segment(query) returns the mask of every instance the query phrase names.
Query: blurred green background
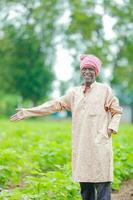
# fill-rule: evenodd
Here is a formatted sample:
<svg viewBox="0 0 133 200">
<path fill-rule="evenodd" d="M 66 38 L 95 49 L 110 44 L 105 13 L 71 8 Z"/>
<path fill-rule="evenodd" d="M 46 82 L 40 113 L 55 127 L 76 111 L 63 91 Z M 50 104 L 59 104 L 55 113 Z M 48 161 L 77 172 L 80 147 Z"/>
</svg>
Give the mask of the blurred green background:
<svg viewBox="0 0 133 200">
<path fill-rule="evenodd" d="M 133 148 L 132 144 L 133 138 L 133 78 L 133 58 L 132 54 L 133 50 L 133 4 L 131 0 L 114 0 L 110 1 L 102 0 L 17 0 L 1 0 L 0 3 L 0 103 L 0 163 L 0 199 L 19 200 L 27 200 L 32 199 L 43 200 L 76 200 L 80 199 L 79 188 L 78 184 L 74 184 L 71 179 L 71 144 L 70 131 L 71 123 L 70 119 L 59 119 L 65 117 L 65 114 L 53 114 L 51 119 L 51 117 L 28 119 L 24 122 L 20 122 L 16 124 L 10 122 L 8 117 L 14 114 L 17 107 L 29 107 L 38 105 L 59 95 L 63 95 L 69 87 L 82 84 L 79 67 L 80 63 L 79 56 L 83 53 L 96 54 L 103 62 L 100 74 L 97 78 L 98 81 L 107 83 L 111 85 L 120 101 L 121 105 L 124 109 L 118 136 L 113 136 L 114 157 L 115 165 L 113 189 L 119 189 L 121 183 L 127 179 L 133 177 Z"/>
<path fill-rule="evenodd" d="M 133 104 L 133 86 L 132 82 L 133 74 L 133 58 L 132 54 L 133 48 L 133 14 L 132 10 L 133 6 L 132 1 L 116 0 L 109 1 L 99 0 L 92 1 L 88 0 L 32 0 L 28 1 L 24 0 L 0 0 L 0 57 L 0 94 L 1 98 L 0 105 L 0 109 L 1 115 L 10 115 L 16 107 L 36 105 L 41 103 L 51 98 L 52 94 L 55 90 L 59 90 L 60 95 L 64 94 L 67 88 L 73 85 L 77 85 L 81 84 L 81 80 L 79 68 L 79 55 L 83 53 L 88 53 L 97 55 L 103 61 L 103 65 L 101 71 L 98 81 L 107 82 L 114 88 L 120 100 L 120 103 L 126 107 L 129 116 L 129 121 L 133 121 L 133 114 L 131 115 Z M 65 79 L 65 71 L 63 74 L 63 68 L 70 57 L 72 72 L 70 78 Z M 63 47 L 58 53 L 58 60 L 62 60 L 62 65 L 54 69 L 54 65 L 58 66 L 58 61 L 56 64 L 57 51 L 59 46 Z M 65 50 L 69 56 L 65 60 L 61 53 Z M 54 87 L 54 81 L 58 81 L 58 88 Z M 62 69 L 61 80 L 57 77 Z"/>
</svg>

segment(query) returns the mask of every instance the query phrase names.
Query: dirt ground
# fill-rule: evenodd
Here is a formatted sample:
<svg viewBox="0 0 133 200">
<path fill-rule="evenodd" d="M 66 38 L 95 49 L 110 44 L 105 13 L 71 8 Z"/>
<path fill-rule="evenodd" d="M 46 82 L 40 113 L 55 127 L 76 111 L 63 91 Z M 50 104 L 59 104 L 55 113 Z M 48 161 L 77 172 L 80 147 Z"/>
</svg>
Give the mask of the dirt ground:
<svg viewBox="0 0 133 200">
<path fill-rule="evenodd" d="M 118 192 L 114 191 L 112 193 L 112 200 L 133 200 L 133 179 L 126 181 L 122 184 L 122 185 L 119 191 Z"/>
</svg>

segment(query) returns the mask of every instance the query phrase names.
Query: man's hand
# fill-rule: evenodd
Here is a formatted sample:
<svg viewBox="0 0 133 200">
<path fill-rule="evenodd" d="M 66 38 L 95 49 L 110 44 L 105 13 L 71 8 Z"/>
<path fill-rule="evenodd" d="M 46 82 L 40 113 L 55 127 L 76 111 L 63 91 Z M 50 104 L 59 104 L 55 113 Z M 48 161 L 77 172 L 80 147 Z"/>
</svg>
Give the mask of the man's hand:
<svg viewBox="0 0 133 200">
<path fill-rule="evenodd" d="M 19 121 L 25 118 L 24 116 L 24 112 L 23 108 L 20 108 L 16 109 L 17 111 L 18 112 L 10 117 L 10 121 Z"/>
<path fill-rule="evenodd" d="M 114 131 L 112 129 L 108 129 L 108 136 L 111 137 L 111 136 Z"/>
</svg>

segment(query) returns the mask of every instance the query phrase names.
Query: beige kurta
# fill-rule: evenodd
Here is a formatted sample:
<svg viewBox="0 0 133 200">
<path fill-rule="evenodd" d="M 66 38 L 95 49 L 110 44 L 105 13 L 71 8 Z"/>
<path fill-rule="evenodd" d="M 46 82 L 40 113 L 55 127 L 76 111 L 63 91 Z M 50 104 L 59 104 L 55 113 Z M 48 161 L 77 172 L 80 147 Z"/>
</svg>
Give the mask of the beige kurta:
<svg viewBox="0 0 133 200">
<path fill-rule="evenodd" d="M 107 128 L 113 129 L 117 133 L 119 125 L 122 112 L 122 108 L 119 106 L 119 102 L 112 91 L 112 89 L 106 84 L 100 83 L 95 81 L 84 95 L 85 86 L 80 86 L 74 87 L 70 90 L 64 95 L 54 100 L 49 101 L 39 106 L 31 108 L 23 108 L 24 113 L 25 117 L 47 115 L 57 111 L 60 111 L 66 109 L 71 110 L 72 114 L 72 176 L 74 181 L 79 182 L 100 182 L 113 181 L 113 160 L 112 139 L 112 135 L 110 138 L 107 133 Z"/>
</svg>

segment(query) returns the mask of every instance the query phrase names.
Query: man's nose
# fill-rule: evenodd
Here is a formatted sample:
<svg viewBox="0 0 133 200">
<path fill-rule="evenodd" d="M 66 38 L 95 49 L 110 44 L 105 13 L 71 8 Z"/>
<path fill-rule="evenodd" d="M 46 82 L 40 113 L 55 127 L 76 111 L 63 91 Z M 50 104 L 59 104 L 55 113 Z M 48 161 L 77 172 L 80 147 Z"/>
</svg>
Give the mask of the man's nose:
<svg viewBox="0 0 133 200">
<path fill-rule="evenodd" d="M 90 71 L 87 67 L 86 72 L 89 73 L 90 73 Z"/>
</svg>

